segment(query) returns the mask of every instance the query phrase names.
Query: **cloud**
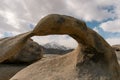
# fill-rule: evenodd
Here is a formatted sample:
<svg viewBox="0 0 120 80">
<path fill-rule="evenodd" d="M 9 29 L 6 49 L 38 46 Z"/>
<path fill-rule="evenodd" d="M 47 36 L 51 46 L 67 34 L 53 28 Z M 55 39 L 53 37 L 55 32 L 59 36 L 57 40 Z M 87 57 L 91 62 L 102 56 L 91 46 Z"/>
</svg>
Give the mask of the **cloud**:
<svg viewBox="0 0 120 80">
<path fill-rule="evenodd" d="M 102 0 L 98 1 L 94 0 L 79 0 L 81 1 L 75 0 L 51 0 L 53 1 L 47 0 L 39 0 L 33 1 L 35 0 L 3 0 L 5 1 L 1 1 L 0 6 L 0 12 L 2 12 L 2 15 L 0 16 L 4 17 L 4 20 L 3 24 L 9 23 L 7 24 L 12 25 L 9 27 L 20 28 L 18 31 L 25 31 L 30 29 L 27 27 L 29 23 L 35 24 L 43 17 L 48 14 L 55 13 L 67 15 L 73 16 L 77 18 L 82 19 L 86 21 L 90 21 L 94 20 L 99 21 L 105 20 L 110 18 L 114 18 L 116 15 L 117 14 L 113 13 L 114 9 L 112 9 L 110 11 L 109 7 L 113 6 L 112 8 L 114 8 L 114 5 L 114 4 L 118 2 L 118 0 L 117 1 L 111 0 Z M 6 22 L 5 20 L 6 18 L 7 20 Z"/>
<path fill-rule="evenodd" d="M 120 38 L 109 38 L 105 40 L 111 45 L 113 45 L 120 44 Z"/>
<path fill-rule="evenodd" d="M 113 4 L 114 5 L 115 0 L 113 3 L 113 0 L 103 0 L 105 1 L 101 0 L 103 1 L 99 0 L 100 1 L 94 0 L 79 0 L 81 1 L 75 0 L 70 0 L 72 1 L 67 0 L 67 4 L 69 5 L 68 8 L 74 16 L 75 14 L 77 18 L 78 17 L 79 17 L 85 20 L 86 21 L 90 21 L 94 20 L 97 21 L 101 21 L 111 18 L 113 19 L 115 16 L 115 14 L 113 14 L 113 10 L 112 9 L 109 11 L 108 12 L 109 6 L 110 8 Z"/>
<path fill-rule="evenodd" d="M 99 33 L 99 29 L 96 27 L 93 28 L 93 29 L 95 32 Z"/>
<path fill-rule="evenodd" d="M 108 22 L 103 22 L 100 26 L 104 31 L 111 32 L 120 32 L 120 19 L 116 19 L 118 20 L 106 21 Z"/>
<path fill-rule="evenodd" d="M 53 13 L 60 13 L 62 14 L 67 13 L 66 5 L 64 1 L 65 0 L 55 0 L 51 1 L 47 0 L 35 0 L 37 1 L 31 0 L 3 0 L 5 1 L 1 1 L 0 6 L 0 24 L 1 26 L 0 31 L 5 32 L 11 32 L 16 31 L 22 33 L 28 31 L 29 31 L 34 28 L 33 27 L 32 25 L 32 29 L 30 24 L 31 24 L 35 25 L 41 18 L 48 14 Z"/>
<path fill-rule="evenodd" d="M 3 38 L 3 34 L 1 32 L 0 34 L 0 38 Z"/>
<path fill-rule="evenodd" d="M 17 17 L 16 16 L 14 13 L 8 10 L 4 11 L 0 11 L 0 15 L 5 18 L 7 24 L 11 25 L 11 27 L 13 27 L 17 29 L 19 29 L 20 28 Z"/>
<path fill-rule="evenodd" d="M 2 0 L 0 3 L 0 34 L 5 37 L 4 33 L 7 33 L 8 35 L 12 34 L 12 36 L 25 32 L 32 30 L 41 18 L 49 14 L 61 14 L 68 15 L 81 19 L 85 20 L 87 22 L 95 21 L 103 23 L 99 26 L 105 31 L 114 32 L 120 32 L 119 23 L 117 23 L 117 21 L 119 22 L 120 20 L 120 0 L 78 0 L 80 1 L 76 0 L 38 0 Z M 67 45 L 72 46 L 76 45 L 72 39 L 64 37 L 61 38 L 61 37 L 50 36 L 45 38 L 44 37 L 36 38 L 35 39 L 37 42 L 42 43 L 53 41 L 58 41 L 59 43 L 64 44 L 63 43 Z M 98 32 L 100 32 L 96 25 L 96 28 L 93 29 Z M 70 44 L 64 41 L 68 40 L 71 43 L 73 42 L 74 44 Z M 109 19 L 115 20 L 113 21 L 109 21 Z M 107 22 L 104 22 L 105 21 Z"/>
</svg>

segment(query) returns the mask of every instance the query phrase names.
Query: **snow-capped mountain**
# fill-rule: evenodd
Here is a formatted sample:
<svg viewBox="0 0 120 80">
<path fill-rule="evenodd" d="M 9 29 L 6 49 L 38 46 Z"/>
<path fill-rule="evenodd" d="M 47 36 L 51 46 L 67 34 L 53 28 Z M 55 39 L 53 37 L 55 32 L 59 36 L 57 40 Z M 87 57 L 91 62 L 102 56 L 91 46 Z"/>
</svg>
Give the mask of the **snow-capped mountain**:
<svg viewBox="0 0 120 80">
<path fill-rule="evenodd" d="M 43 45 L 45 53 L 46 54 L 60 54 L 61 55 L 72 51 L 74 49 L 71 49 L 62 45 L 59 44 L 55 42 L 50 42 L 52 43 L 48 43 L 44 45 Z"/>
<path fill-rule="evenodd" d="M 55 49 L 66 50 L 71 49 L 67 47 L 66 47 L 55 42 L 50 42 L 52 43 L 48 43 L 44 45 L 42 45 L 46 48 L 51 48 Z"/>
</svg>

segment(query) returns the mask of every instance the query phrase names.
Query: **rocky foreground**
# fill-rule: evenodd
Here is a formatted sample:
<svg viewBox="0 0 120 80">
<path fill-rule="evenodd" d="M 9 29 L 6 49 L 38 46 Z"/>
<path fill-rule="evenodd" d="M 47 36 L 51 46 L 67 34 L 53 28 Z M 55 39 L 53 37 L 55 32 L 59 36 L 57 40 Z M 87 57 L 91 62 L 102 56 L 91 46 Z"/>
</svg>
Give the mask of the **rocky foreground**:
<svg viewBox="0 0 120 80">
<path fill-rule="evenodd" d="M 65 49 L 65 46 L 64 49 L 61 49 L 62 46 L 56 44 L 56 46 L 52 47 L 54 46 L 50 46 L 52 44 L 50 43 L 49 43 L 49 47 L 44 46 L 46 47 L 40 45 L 31 39 L 29 39 L 24 47 L 15 55 L 8 59 L 4 61 L 0 64 L 0 80 L 8 80 L 18 72 L 22 69 L 39 60 L 41 60 L 41 61 L 45 59 L 49 59 L 57 56 L 62 55 L 73 50 L 74 49 Z M 2 38 L 4 39 L 0 39 L 1 40 L 8 39 L 6 38 Z M 57 45 L 57 49 L 56 47 Z"/>
<path fill-rule="evenodd" d="M 53 47 L 45 48 L 43 47 L 38 44 L 32 40 L 30 39 L 21 51 L 11 58 L 4 62 L 0 64 L 0 80 L 8 80 L 18 72 L 24 68 L 28 66 L 37 60 L 38 60 L 40 59 L 41 62 L 44 62 L 46 60 L 51 60 L 49 59 L 54 58 L 62 55 L 64 55 L 59 53 L 63 52 L 65 55 L 65 53 L 71 51 L 71 48 L 70 50 L 66 50 L 65 52 L 65 50 L 60 48 L 59 49 L 51 48 Z M 116 53 L 118 61 L 120 62 L 120 45 L 114 45 L 112 46 Z M 39 51 L 36 49 L 40 49 L 39 52 L 39 55 L 36 55 L 37 52 L 35 51 Z M 34 49 L 30 50 L 31 48 L 31 45 L 35 45 L 33 46 L 32 47 Z M 35 59 L 31 58 L 31 57 L 35 56 L 37 56 L 33 58 Z M 44 57 L 40 55 L 43 55 L 44 53 Z M 30 51 L 29 52 L 29 53 L 26 52 Z M 39 57 L 39 59 L 37 58 Z M 24 50 L 25 49 L 27 50 Z M 21 53 L 22 52 L 24 53 Z M 52 52 L 54 53 L 51 53 Z M 61 55 L 58 55 L 59 54 Z M 25 59 L 26 58 L 28 59 Z M 35 61 L 32 61 L 33 60 Z"/>
<path fill-rule="evenodd" d="M 92 30 L 86 26 L 86 24 L 82 21 L 72 17 L 63 15 L 53 14 L 51 15 L 49 15 L 40 20 L 40 22 L 38 23 L 33 31 L 29 31 L 29 32 L 18 35 L 17 36 L 2 40 L 0 40 L 0 61 L 1 63 L 9 59 L 18 53 L 25 45 L 30 38 L 30 37 L 35 36 L 41 36 L 53 34 L 67 34 L 74 38 L 78 43 L 78 47 L 74 50 L 66 54 L 58 56 L 56 56 L 48 58 L 43 58 L 34 63 L 33 63 L 15 74 L 10 80 L 120 80 L 120 67 L 118 63 L 116 55 L 114 50 L 102 37 Z"/>
</svg>

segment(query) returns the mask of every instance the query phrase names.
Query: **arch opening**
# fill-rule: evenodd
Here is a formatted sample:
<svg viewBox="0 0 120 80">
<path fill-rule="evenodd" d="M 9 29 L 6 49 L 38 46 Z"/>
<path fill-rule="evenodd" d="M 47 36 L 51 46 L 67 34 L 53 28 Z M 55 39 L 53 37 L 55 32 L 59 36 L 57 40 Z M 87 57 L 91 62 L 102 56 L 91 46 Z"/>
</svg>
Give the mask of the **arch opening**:
<svg viewBox="0 0 120 80">
<path fill-rule="evenodd" d="M 68 35 L 49 35 L 45 36 L 36 36 L 32 37 L 33 41 L 37 42 L 38 44 L 43 46 L 45 53 L 46 54 L 61 54 L 59 55 L 64 54 L 65 54 L 74 50 L 78 45 L 77 41 L 70 36 Z"/>
</svg>

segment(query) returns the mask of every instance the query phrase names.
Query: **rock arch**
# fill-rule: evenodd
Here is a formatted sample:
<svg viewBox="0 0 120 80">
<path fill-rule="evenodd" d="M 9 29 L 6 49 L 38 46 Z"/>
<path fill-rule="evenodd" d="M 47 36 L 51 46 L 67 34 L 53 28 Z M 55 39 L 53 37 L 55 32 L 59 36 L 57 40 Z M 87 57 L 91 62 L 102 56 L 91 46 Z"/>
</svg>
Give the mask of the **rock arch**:
<svg viewBox="0 0 120 80">
<path fill-rule="evenodd" d="M 26 33 L 21 34 L 11 38 L 3 40 L 0 40 L 0 53 L 1 51 L 0 58 L 0 62 L 4 61 L 5 60 L 12 56 L 23 47 L 27 40 L 28 39 L 33 36 L 42 36 L 52 34 L 67 34 L 74 38 L 78 43 L 79 44 L 77 48 L 72 52 L 61 57 L 54 59 L 59 62 L 55 62 L 63 64 L 65 64 L 60 61 L 61 60 L 72 65 L 69 70 L 70 72 L 73 68 L 73 72 L 77 74 L 77 79 L 80 80 L 119 80 L 120 78 L 120 68 L 114 51 L 110 45 L 99 35 L 95 32 L 86 26 L 85 22 L 69 16 L 56 14 L 53 14 L 49 15 L 40 20 L 33 31 L 30 31 Z M 26 72 L 29 68 L 33 68 L 34 66 L 38 66 L 38 62 L 39 64 L 43 64 L 38 61 L 37 63 L 33 64 L 29 67 L 15 75 L 11 80 L 18 79 L 18 80 L 39 80 L 41 74 L 45 74 L 45 72 L 38 74 L 38 76 L 33 76 L 33 79 L 31 78 L 29 78 L 31 74 L 30 74 Z M 51 80 L 58 80 L 58 77 L 61 77 L 62 80 L 69 80 L 65 77 L 72 77 L 72 78 L 69 79 L 73 80 L 74 78 L 70 75 L 66 76 L 60 75 L 65 73 L 60 73 L 62 74 L 56 76 L 57 72 L 56 74 L 52 74 L 52 78 L 48 79 Z M 56 65 L 55 63 L 51 63 L 50 61 L 44 61 L 49 65 L 51 64 Z M 44 66 L 46 65 L 42 65 L 40 66 L 47 70 L 49 69 Z M 42 80 L 46 80 L 45 75 L 41 77 Z M 25 75 L 23 76 L 19 76 L 21 73 L 22 75 L 24 71 Z M 36 74 L 35 69 L 32 70 L 34 70 L 32 74 Z M 58 70 L 56 66 L 54 70 Z M 85 76 L 87 75 L 89 75 L 89 77 Z M 58 68 L 61 65 L 59 64 Z M 87 73 L 85 74 L 84 74 L 84 72 Z M 69 62 L 70 60 L 71 62 L 71 63 Z M 73 56 L 73 60 L 72 58 Z"/>
</svg>

